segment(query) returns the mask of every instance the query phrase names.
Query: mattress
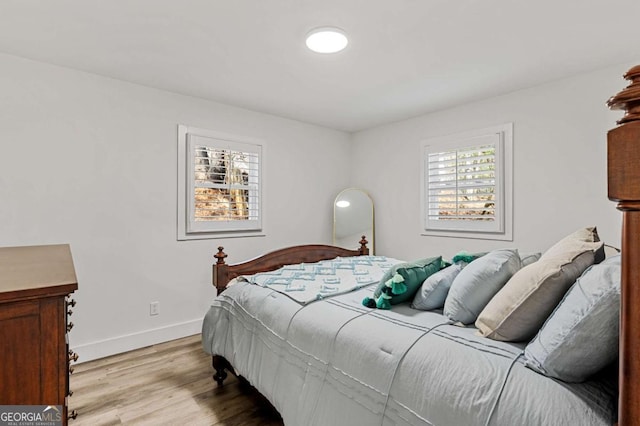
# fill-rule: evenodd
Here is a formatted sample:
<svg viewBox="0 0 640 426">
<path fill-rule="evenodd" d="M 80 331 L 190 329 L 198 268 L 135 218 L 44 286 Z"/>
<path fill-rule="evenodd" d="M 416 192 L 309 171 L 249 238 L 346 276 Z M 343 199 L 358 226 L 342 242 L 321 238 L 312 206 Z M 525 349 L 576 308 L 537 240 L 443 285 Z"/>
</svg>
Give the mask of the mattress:
<svg viewBox="0 0 640 426">
<path fill-rule="evenodd" d="M 236 282 L 214 300 L 204 319 L 202 337 L 203 348 L 207 353 L 224 356 L 234 368 L 265 396 L 281 414 L 286 425 L 454 425 L 611 425 L 615 422 L 616 392 L 614 380 L 607 376 L 578 384 L 568 384 L 541 375 L 525 367 L 520 359 L 525 345 L 499 342 L 477 336 L 476 329 L 454 326 L 439 312 L 414 310 L 405 304 L 395 305 L 392 310 L 372 310 L 361 305 L 362 298 L 372 295 L 375 285 L 304 305 L 274 290 L 245 282 Z"/>
</svg>

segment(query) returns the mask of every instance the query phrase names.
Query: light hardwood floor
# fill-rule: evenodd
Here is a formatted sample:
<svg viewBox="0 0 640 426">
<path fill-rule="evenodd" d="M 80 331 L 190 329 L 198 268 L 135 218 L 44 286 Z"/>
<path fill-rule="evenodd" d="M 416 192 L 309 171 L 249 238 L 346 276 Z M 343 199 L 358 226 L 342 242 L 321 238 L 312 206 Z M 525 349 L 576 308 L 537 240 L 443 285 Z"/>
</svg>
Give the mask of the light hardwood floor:
<svg viewBox="0 0 640 426">
<path fill-rule="evenodd" d="M 197 335 L 77 365 L 71 377 L 70 387 L 74 394 L 69 399 L 69 407 L 78 411 L 78 418 L 69 422 L 69 426 L 126 425 L 166 425 L 283 426 L 282 421 L 277 413 L 262 396 L 230 375 L 222 387 L 218 387 L 212 379 L 211 358 L 201 349 L 200 336 Z"/>
</svg>

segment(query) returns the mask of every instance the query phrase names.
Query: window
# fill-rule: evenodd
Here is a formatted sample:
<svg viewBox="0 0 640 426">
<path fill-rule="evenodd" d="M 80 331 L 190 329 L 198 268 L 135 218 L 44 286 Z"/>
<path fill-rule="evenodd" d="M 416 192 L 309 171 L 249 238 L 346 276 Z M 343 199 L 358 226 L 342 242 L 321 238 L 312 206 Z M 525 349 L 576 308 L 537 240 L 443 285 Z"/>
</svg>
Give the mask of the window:
<svg viewBox="0 0 640 426">
<path fill-rule="evenodd" d="M 422 202 L 424 226 L 424 234 L 431 235 L 508 240 L 512 240 L 512 159 L 512 123 L 504 125 L 426 141 L 423 146 L 422 189 Z"/>
<path fill-rule="evenodd" d="M 178 205 L 178 239 L 185 239 L 256 235 L 262 230 L 261 199 L 261 188 L 262 144 L 245 138 L 221 134 L 201 129 L 179 126 L 178 172 L 179 176 Z"/>
</svg>

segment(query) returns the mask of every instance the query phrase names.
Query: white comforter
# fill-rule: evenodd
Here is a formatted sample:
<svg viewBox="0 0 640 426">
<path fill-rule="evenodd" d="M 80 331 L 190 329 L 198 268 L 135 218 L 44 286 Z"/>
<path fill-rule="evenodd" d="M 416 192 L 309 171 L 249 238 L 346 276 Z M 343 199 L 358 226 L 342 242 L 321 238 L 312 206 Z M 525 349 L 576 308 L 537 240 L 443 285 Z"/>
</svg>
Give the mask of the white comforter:
<svg viewBox="0 0 640 426">
<path fill-rule="evenodd" d="M 286 426 L 328 425 L 441 425 L 460 426 L 489 424 L 510 426 L 529 425 L 613 425 L 615 396 L 612 384 L 605 380 L 573 385 L 552 380 L 524 367 L 519 360 L 523 345 L 503 343 L 476 336 L 475 329 L 452 326 L 440 313 L 414 310 L 407 305 L 395 305 L 391 311 L 372 310 L 361 306 L 361 300 L 373 292 L 374 286 L 309 304 L 304 306 L 277 291 L 244 282 L 237 282 L 214 300 L 204 320 L 202 339 L 205 352 L 224 356 L 238 372 L 270 400 L 282 416 Z"/>
</svg>

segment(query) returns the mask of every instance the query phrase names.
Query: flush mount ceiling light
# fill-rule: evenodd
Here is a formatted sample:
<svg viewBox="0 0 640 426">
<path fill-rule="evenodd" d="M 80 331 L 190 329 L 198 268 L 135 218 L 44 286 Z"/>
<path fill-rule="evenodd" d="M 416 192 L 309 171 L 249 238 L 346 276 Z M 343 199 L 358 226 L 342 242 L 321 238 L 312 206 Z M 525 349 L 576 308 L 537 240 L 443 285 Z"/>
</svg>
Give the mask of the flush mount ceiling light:
<svg viewBox="0 0 640 426">
<path fill-rule="evenodd" d="M 317 28 L 311 31 L 307 34 L 306 43 L 307 47 L 311 50 L 318 53 L 335 53 L 344 49 L 348 45 L 348 40 L 345 34 L 341 29 L 333 27 L 320 27 L 322 28 Z"/>
<path fill-rule="evenodd" d="M 346 200 L 341 200 L 336 202 L 336 206 L 341 208 L 345 208 L 350 206 L 350 202 Z"/>
</svg>

